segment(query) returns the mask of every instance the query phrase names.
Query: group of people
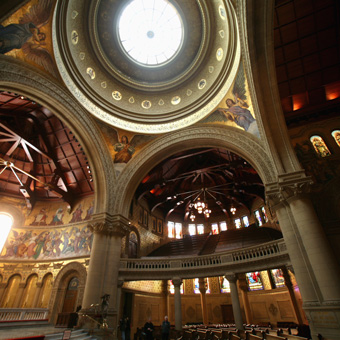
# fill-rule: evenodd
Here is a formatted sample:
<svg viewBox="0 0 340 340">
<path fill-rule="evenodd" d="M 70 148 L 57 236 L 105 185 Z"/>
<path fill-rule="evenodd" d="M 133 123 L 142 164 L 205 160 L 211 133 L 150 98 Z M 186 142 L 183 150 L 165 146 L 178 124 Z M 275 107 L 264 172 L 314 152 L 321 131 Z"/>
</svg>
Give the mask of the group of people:
<svg viewBox="0 0 340 340">
<path fill-rule="evenodd" d="M 130 330 L 131 330 L 129 318 L 125 317 L 120 320 L 119 327 L 121 334 L 121 339 L 124 340 L 130 340 Z M 147 322 L 144 325 L 143 329 L 143 333 L 145 340 L 153 340 L 154 338 L 154 326 L 151 320 L 151 318 L 149 318 Z M 167 316 L 165 316 L 163 321 L 161 325 L 161 330 L 162 340 L 169 340 L 170 330 L 171 326 Z"/>
</svg>

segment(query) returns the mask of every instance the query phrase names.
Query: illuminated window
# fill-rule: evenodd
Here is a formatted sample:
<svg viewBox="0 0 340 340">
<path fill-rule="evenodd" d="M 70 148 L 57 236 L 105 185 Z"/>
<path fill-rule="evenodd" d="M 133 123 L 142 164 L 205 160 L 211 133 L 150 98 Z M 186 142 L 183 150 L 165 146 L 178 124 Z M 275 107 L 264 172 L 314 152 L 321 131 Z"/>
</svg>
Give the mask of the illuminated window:
<svg viewBox="0 0 340 340">
<path fill-rule="evenodd" d="M 244 227 L 249 227 L 249 221 L 248 216 L 244 216 L 243 215 L 242 220 Z"/>
<path fill-rule="evenodd" d="M 196 225 L 194 224 L 190 224 L 188 225 L 189 233 L 191 236 L 193 235 L 196 235 Z"/>
<path fill-rule="evenodd" d="M 124 8 L 118 22 L 118 38 L 125 53 L 134 61 L 145 66 L 159 66 L 168 62 L 174 58 L 181 48 L 184 36 L 184 31 L 181 18 L 175 7 L 170 1 L 164 0 L 133 0 Z"/>
<path fill-rule="evenodd" d="M 246 273 L 247 280 L 248 282 L 249 290 L 262 290 L 263 288 L 262 280 L 261 279 L 260 272 L 249 272 L 251 273 Z"/>
<path fill-rule="evenodd" d="M 325 157 L 330 155 L 331 154 L 328 148 L 322 138 L 319 136 L 313 135 L 315 136 L 310 137 L 310 140 L 315 150 L 320 157 Z"/>
<path fill-rule="evenodd" d="M 266 213 L 265 207 L 261 207 L 261 210 L 263 218 L 265 223 L 268 222 L 268 217 Z"/>
<path fill-rule="evenodd" d="M 228 280 L 223 276 L 224 277 L 220 277 L 221 293 L 229 293 L 230 291 L 230 284 Z"/>
<path fill-rule="evenodd" d="M 271 269 L 271 274 L 276 287 L 279 288 L 279 287 L 283 287 L 285 286 L 285 282 L 282 270 L 280 269 L 273 269 L 272 271 Z"/>
<path fill-rule="evenodd" d="M 212 230 L 212 234 L 215 235 L 219 234 L 219 228 L 217 223 L 213 223 L 211 226 Z"/>
<path fill-rule="evenodd" d="M 168 237 L 170 238 L 174 238 L 175 236 L 175 231 L 174 222 L 170 222 L 169 220 L 168 225 Z"/>
<path fill-rule="evenodd" d="M 234 220 L 236 228 L 238 229 L 241 228 L 241 220 L 242 219 L 238 218 Z"/>
<path fill-rule="evenodd" d="M 175 288 L 173 283 L 171 279 L 169 282 L 169 288 L 170 294 L 174 294 L 175 292 Z M 183 282 L 180 287 L 180 293 L 183 294 L 184 294 Z"/>
<path fill-rule="evenodd" d="M 175 223 L 175 233 L 176 239 L 178 239 L 182 238 L 182 224 L 180 223 Z"/>
<path fill-rule="evenodd" d="M 334 130 L 332 133 L 332 135 L 336 142 L 339 147 L 340 147 L 340 130 Z"/>
<path fill-rule="evenodd" d="M 258 226 L 262 226 L 263 224 L 261 215 L 259 210 L 257 210 L 254 212 L 255 216 Z"/>
<path fill-rule="evenodd" d="M 225 222 L 220 222 L 220 230 L 222 231 L 226 231 L 227 229 L 227 223 Z"/>
<path fill-rule="evenodd" d="M 204 225 L 202 224 L 198 224 L 197 227 L 197 233 L 200 234 L 204 234 Z"/>
<path fill-rule="evenodd" d="M 13 223 L 13 219 L 12 216 L 4 212 L 0 212 L 0 224 L 1 228 L 0 239 L 0 255 L 1 253 L 10 231 Z"/>
<path fill-rule="evenodd" d="M 195 294 L 199 294 L 200 293 L 199 286 L 199 279 L 197 278 L 195 279 L 194 280 L 194 292 Z M 209 294 L 210 294 L 210 289 L 209 280 L 207 277 L 206 282 L 206 293 Z"/>
</svg>

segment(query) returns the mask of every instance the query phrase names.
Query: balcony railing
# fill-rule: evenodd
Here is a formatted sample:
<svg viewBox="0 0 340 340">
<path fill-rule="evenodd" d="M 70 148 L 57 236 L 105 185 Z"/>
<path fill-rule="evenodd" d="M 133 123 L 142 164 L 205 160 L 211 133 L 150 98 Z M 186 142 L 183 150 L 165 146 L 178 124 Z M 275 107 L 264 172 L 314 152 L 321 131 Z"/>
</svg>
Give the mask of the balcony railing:
<svg viewBox="0 0 340 340">
<path fill-rule="evenodd" d="M 12 308 L 8 309 L 2 308 L 0 308 L 0 322 L 24 321 L 39 320 L 47 320 L 48 310 L 49 309 L 30 309 Z"/>
<path fill-rule="evenodd" d="M 229 272 L 235 273 L 242 272 L 255 271 L 278 267 L 290 264 L 288 253 L 283 239 L 281 239 L 252 247 L 244 248 L 240 250 L 229 251 L 201 256 L 188 256 L 161 258 L 121 259 L 120 263 L 120 276 L 125 280 L 165 279 L 170 279 L 176 276 L 183 278 L 189 278 L 203 276 L 224 275 Z"/>
</svg>

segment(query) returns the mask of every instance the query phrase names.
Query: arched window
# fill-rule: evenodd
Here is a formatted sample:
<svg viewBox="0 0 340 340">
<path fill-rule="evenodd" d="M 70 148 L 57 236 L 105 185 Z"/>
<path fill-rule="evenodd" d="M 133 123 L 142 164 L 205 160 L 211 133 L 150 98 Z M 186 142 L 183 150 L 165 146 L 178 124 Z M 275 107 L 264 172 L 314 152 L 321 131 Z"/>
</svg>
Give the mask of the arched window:
<svg viewBox="0 0 340 340">
<path fill-rule="evenodd" d="M 129 258 L 135 258 L 137 257 L 138 241 L 137 236 L 135 232 L 131 232 L 129 236 L 129 245 L 128 254 Z"/>
<path fill-rule="evenodd" d="M 331 133 L 336 142 L 339 147 L 340 147 L 340 130 L 335 130 Z"/>
<path fill-rule="evenodd" d="M 196 235 L 196 225 L 194 224 L 190 224 L 188 225 L 189 235 L 194 236 L 192 235 Z"/>
<path fill-rule="evenodd" d="M 182 237 L 182 224 L 180 223 L 175 223 L 175 235 L 176 239 L 181 239 Z"/>
<path fill-rule="evenodd" d="M 219 234 L 219 228 L 217 223 L 213 223 L 211 226 L 212 234 L 215 235 Z"/>
<path fill-rule="evenodd" d="M 262 290 L 263 288 L 260 272 L 249 272 L 251 273 L 246 273 L 247 280 L 248 282 L 249 290 Z"/>
<path fill-rule="evenodd" d="M 244 216 L 243 215 L 242 220 L 244 227 L 249 227 L 249 221 L 248 216 Z"/>
<path fill-rule="evenodd" d="M 320 157 L 325 157 L 330 155 L 331 154 L 322 137 L 315 135 L 309 138 L 315 150 Z"/>
<path fill-rule="evenodd" d="M 170 238 L 174 238 L 175 236 L 175 231 L 174 222 L 169 221 L 168 224 L 168 237 Z"/>
<path fill-rule="evenodd" d="M 272 277 L 276 288 L 283 287 L 285 286 L 285 282 L 282 270 L 280 269 L 272 269 L 271 272 Z"/>
<path fill-rule="evenodd" d="M 220 277 L 221 293 L 230 293 L 230 284 L 228 280 L 223 276 L 224 277 Z"/>
</svg>

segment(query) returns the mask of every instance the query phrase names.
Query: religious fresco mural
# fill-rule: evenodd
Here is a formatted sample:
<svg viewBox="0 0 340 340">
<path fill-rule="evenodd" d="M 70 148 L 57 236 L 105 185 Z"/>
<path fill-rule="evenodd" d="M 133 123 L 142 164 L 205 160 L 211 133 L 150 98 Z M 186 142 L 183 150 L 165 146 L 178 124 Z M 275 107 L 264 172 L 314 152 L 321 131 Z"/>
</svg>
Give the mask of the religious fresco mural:
<svg viewBox="0 0 340 340">
<path fill-rule="evenodd" d="M 11 230 L 1 254 L 4 260 L 37 260 L 69 258 L 83 256 L 88 256 L 90 253 L 92 245 L 93 233 L 85 226 L 71 226 L 73 227 L 47 229 L 43 228 L 30 230 L 24 229 L 13 229 Z"/>
<path fill-rule="evenodd" d="M 21 60 L 30 64 L 46 72 L 59 79 L 59 76 L 53 54 L 52 37 L 52 23 L 53 9 L 57 0 L 46 0 L 42 1 L 36 0 L 32 0 L 18 10 L 9 18 L 3 21 L 0 25 L 0 54 L 5 54 Z"/>
<path fill-rule="evenodd" d="M 12 228 L 8 237 L 1 255 L 5 260 L 38 260 L 68 258 L 83 256 L 88 256 L 91 250 L 93 234 L 87 227 L 87 221 L 91 218 L 94 208 L 94 202 L 93 197 L 89 197 L 82 200 L 71 213 L 66 202 L 38 203 L 31 213 L 25 214 L 25 221 L 23 226 L 16 226 Z M 2 201 L 8 203 L 12 200 L 10 199 L 3 200 Z M 16 205 L 20 208 L 19 200 Z"/>
<path fill-rule="evenodd" d="M 120 176 L 119 175 L 126 165 L 147 143 L 151 141 L 157 137 L 156 135 L 147 135 L 135 134 L 131 132 L 114 128 L 104 124 L 102 122 L 98 121 L 101 131 L 102 131 L 107 142 L 113 159 L 116 176 Z"/>
<path fill-rule="evenodd" d="M 234 82 L 227 94 L 222 101 L 219 106 L 215 111 L 202 121 L 204 123 L 217 123 L 237 127 L 254 135 L 260 138 L 259 130 L 252 105 L 247 82 L 242 62 L 241 62 Z"/>
</svg>

